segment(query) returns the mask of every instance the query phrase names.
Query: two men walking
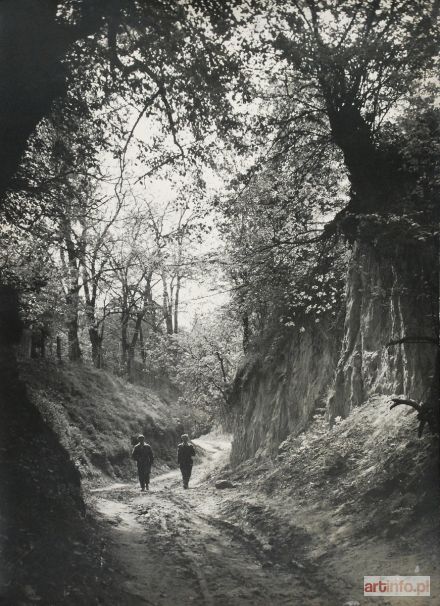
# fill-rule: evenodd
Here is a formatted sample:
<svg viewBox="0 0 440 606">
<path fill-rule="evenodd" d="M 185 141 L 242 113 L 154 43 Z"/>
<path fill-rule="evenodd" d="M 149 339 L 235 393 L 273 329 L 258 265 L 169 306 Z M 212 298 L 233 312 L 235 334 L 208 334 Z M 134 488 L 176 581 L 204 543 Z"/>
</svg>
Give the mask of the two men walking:
<svg viewBox="0 0 440 606">
<path fill-rule="evenodd" d="M 151 446 L 145 442 L 144 435 L 139 435 L 137 443 L 132 452 L 132 457 L 137 463 L 137 468 L 141 491 L 149 490 L 149 486 L 151 467 L 154 460 L 154 455 Z M 181 435 L 182 442 L 178 445 L 177 460 L 181 471 L 184 489 L 188 489 L 188 484 L 192 473 L 193 459 L 196 453 L 194 447 L 189 441 L 188 434 Z"/>
</svg>

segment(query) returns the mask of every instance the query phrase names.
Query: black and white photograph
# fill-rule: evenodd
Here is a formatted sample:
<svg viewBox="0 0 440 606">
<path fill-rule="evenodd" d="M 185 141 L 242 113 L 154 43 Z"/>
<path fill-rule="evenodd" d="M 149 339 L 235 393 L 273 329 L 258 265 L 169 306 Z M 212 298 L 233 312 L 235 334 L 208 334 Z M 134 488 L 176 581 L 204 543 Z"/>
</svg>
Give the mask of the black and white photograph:
<svg viewBox="0 0 440 606">
<path fill-rule="evenodd" d="M 433 606 L 440 603 L 440 320 L 439 316 L 440 154 L 440 0 L 0 0 L 0 606 Z"/>
</svg>

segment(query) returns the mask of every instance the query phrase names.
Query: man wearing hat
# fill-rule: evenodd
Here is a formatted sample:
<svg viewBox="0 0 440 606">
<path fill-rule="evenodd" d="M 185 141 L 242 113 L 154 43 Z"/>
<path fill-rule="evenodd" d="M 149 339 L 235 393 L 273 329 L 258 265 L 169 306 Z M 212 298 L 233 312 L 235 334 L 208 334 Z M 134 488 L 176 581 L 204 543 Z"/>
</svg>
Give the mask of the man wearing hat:
<svg viewBox="0 0 440 606">
<path fill-rule="evenodd" d="M 180 467 L 181 472 L 183 481 L 183 487 L 187 489 L 192 470 L 193 463 L 192 459 L 196 453 L 193 445 L 189 442 L 189 438 L 187 434 L 183 434 L 181 437 L 182 441 L 178 446 L 177 457 L 178 463 Z"/>
<path fill-rule="evenodd" d="M 148 490 L 149 486 L 151 467 L 154 460 L 154 455 L 151 446 L 145 442 L 145 439 L 143 435 L 139 435 L 138 442 L 134 448 L 132 453 L 132 457 L 137 463 L 138 474 L 141 490 L 142 491 Z"/>
</svg>

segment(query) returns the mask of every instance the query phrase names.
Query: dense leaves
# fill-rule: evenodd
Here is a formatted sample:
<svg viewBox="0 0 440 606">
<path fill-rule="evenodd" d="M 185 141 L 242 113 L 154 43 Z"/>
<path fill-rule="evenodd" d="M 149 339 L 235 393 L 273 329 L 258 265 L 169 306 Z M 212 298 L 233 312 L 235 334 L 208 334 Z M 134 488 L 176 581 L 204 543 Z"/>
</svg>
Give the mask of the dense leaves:
<svg viewBox="0 0 440 606">
<path fill-rule="evenodd" d="M 226 401 L 233 368 L 238 358 L 236 336 L 246 349 L 287 326 L 302 331 L 313 323 L 338 323 L 344 302 L 347 245 L 362 239 L 392 258 L 409 251 L 432 251 L 438 239 L 438 169 L 439 113 L 436 104 L 437 85 L 438 3 L 427 0 L 382 2 L 299 0 L 288 4 L 277 0 L 160 2 L 65 0 L 55 3 L 44 19 L 65 36 L 53 59 L 68 79 L 64 96 L 45 111 L 1 203 L 6 235 L 2 253 L 2 279 L 22 289 L 23 314 L 29 327 L 45 326 L 68 341 L 71 360 L 90 356 L 97 367 L 106 364 L 134 380 L 148 373 L 172 375 L 190 401 Z M 211 321 L 182 323 L 182 292 L 210 274 L 232 294 L 224 322 L 235 336 L 233 348 L 226 333 L 216 334 Z M 425 283 L 432 295 L 436 284 L 427 267 Z M 223 348 L 234 361 L 222 367 Z M 221 182 L 213 196 L 209 180 Z M 157 182 L 168 192 L 158 193 Z"/>
</svg>

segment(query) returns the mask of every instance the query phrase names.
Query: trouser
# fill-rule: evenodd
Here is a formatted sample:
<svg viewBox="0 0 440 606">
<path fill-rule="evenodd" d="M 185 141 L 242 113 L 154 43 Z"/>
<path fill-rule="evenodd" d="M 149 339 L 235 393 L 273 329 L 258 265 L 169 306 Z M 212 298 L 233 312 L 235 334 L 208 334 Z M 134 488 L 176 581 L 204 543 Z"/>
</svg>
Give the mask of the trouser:
<svg viewBox="0 0 440 606">
<path fill-rule="evenodd" d="M 151 466 L 148 465 L 144 463 L 138 463 L 137 467 L 138 469 L 138 474 L 140 485 L 142 489 L 148 488 L 150 479 L 150 476 Z"/>
<path fill-rule="evenodd" d="M 182 476 L 184 486 L 188 486 L 188 483 L 190 479 L 192 470 L 192 462 L 188 463 L 182 463 L 180 464 L 180 468 Z"/>
</svg>

